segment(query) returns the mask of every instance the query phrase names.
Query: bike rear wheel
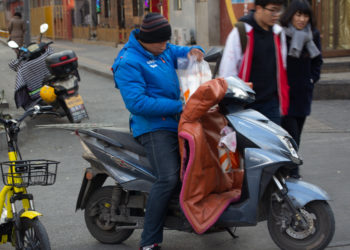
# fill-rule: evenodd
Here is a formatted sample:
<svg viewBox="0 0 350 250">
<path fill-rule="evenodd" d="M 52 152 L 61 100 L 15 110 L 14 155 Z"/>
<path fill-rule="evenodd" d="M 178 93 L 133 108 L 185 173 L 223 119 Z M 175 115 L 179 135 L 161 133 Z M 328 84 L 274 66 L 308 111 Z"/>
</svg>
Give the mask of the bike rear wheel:
<svg viewBox="0 0 350 250">
<path fill-rule="evenodd" d="M 43 250 L 49 250 L 51 249 L 48 235 L 43 225 L 39 220 L 38 218 L 31 219 L 27 218 L 21 218 L 21 226 L 20 235 L 23 246 L 23 249 L 28 250 L 40 249 Z"/>
<path fill-rule="evenodd" d="M 111 212 L 110 207 L 112 203 L 112 194 L 113 186 L 105 186 L 95 191 L 91 197 L 90 197 L 86 207 L 84 215 L 87 228 L 93 237 L 102 243 L 107 244 L 118 244 L 124 241 L 130 237 L 134 230 L 132 229 L 117 229 L 116 227 L 119 223 L 111 221 Z"/>
</svg>

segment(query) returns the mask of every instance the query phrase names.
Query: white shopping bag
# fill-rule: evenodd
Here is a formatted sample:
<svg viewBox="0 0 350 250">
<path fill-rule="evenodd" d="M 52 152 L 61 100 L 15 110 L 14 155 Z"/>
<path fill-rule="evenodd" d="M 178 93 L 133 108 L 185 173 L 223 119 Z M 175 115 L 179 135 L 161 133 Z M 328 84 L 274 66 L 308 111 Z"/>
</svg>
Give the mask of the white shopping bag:
<svg viewBox="0 0 350 250">
<path fill-rule="evenodd" d="M 199 62 L 195 56 L 192 56 L 188 59 L 182 58 L 178 60 L 178 74 L 179 78 L 182 97 L 185 103 L 187 102 L 190 97 L 197 89 L 201 84 L 212 79 L 212 75 L 209 64 L 203 60 Z"/>
</svg>

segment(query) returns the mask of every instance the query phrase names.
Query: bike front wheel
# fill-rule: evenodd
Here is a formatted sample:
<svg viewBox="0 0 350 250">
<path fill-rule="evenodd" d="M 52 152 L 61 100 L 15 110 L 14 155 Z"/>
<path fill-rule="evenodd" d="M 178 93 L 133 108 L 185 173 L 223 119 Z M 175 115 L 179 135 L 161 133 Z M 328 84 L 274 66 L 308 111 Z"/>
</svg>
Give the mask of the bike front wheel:
<svg viewBox="0 0 350 250">
<path fill-rule="evenodd" d="M 48 235 L 45 228 L 38 218 L 31 219 L 27 218 L 21 218 L 21 226 L 20 235 L 23 246 L 23 249 L 30 250 L 38 249 L 45 250 L 49 250 L 51 249 Z"/>
</svg>

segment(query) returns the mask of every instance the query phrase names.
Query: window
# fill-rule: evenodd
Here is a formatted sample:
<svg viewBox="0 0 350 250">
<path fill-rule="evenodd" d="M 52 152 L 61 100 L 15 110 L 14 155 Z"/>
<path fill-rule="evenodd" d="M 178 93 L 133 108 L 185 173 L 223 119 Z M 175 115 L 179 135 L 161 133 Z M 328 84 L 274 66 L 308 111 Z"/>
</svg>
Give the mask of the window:
<svg viewBox="0 0 350 250">
<path fill-rule="evenodd" d="M 124 0 L 117 0 L 117 4 L 118 18 L 118 24 L 120 29 L 126 28 L 125 27 L 125 19 L 124 4 Z"/>
<path fill-rule="evenodd" d="M 111 15 L 110 11 L 111 12 L 110 4 L 110 0 L 106 0 L 104 1 L 105 5 L 104 3 L 105 17 L 107 18 L 111 16 L 110 13 Z"/>
<path fill-rule="evenodd" d="M 142 16 L 143 14 L 143 0 L 133 0 L 133 16 Z"/>
</svg>

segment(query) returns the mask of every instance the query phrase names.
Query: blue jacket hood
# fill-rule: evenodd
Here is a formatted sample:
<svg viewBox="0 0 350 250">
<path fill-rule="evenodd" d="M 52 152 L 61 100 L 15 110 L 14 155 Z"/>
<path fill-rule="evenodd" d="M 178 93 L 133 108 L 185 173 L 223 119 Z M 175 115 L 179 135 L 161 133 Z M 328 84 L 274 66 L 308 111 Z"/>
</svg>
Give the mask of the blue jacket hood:
<svg viewBox="0 0 350 250">
<path fill-rule="evenodd" d="M 120 63 L 121 59 L 123 59 L 123 57 L 122 57 L 128 49 L 132 48 L 133 49 L 138 53 L 139 53 L 145 57 L 150 59 L 151 60 L 156 58 L 160 56 L 155 56 L 151 53 L 144 49 L 137 39 L 137 35 L 139 34 L 140 30 L 138 29 L 134 29 L 130 34 L 128 42 L 124 45 L 123 49 L 118 53 L 118 55 L 115 60 L 113 66 L 112 64 L 112 69 L 113 73 L 115 72 Z M 117 88 L 119 87 L 115 81 L 116 87 Z M 167 44 L 167 49 L 169 46 L 169 44 Z"/>
<path fill-rule="evenodd" d="M 182 57 L 186 57 L 191 47 L 178 46 L 168 43 L 165 50 L 159 55 L 155 56 L 143 48 L 137 40 L 138 29 L 131 32 L 129 40 L 119 53 L 112 67 L 114 75 L 114 80 L 123 98 L 126 108 L 130 111 L 131 115 L 130 123 L 134 136 L 136 137 L 145 133 L 160 130 L 168 130 L 176 132 L 177 130 L 179 114 L 182 110 L 182 102 L 180 99 L 180 86 L 176 71 L 178 58 Z"/>
</svg>

